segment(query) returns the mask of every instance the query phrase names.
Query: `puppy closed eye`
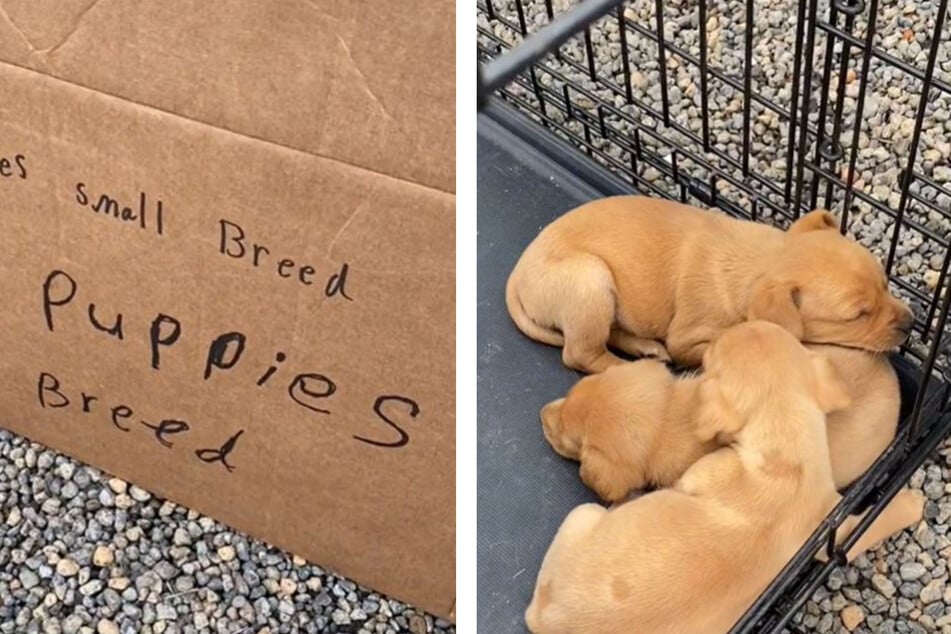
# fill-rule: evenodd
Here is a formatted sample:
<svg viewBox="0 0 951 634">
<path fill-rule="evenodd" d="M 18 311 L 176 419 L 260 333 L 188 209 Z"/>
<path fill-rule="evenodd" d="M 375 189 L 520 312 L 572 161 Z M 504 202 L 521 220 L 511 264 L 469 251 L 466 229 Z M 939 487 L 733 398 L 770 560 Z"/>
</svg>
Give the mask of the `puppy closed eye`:
<svg viewBox="0 0 951 634">
<path fill-rule="evenodd" d="M 862 309 L 849 321 L 856 321 L 867 318 L 871 315 L 871 310 L 867 309 Z"/>
</svg>

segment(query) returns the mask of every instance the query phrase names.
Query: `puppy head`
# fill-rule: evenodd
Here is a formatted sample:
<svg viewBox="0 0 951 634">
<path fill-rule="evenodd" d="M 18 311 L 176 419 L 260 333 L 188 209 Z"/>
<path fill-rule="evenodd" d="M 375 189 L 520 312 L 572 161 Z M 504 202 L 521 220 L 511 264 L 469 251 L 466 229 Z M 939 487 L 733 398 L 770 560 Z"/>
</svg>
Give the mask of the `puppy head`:
<svg viewBox="0 0 951 634">
<path fill-rule="evenodd" d="M 551 402 L 542 409 L 541 416 L 545 437 L 558 454 L 566 458 L 580 461 L 579 475 L 583 483 L 596 493 L 600 498 L 609 502 L 621 501 L 627 494 L 629 489 L 623 465 L 614 464 L 609 455 L 601 450 L 598 439 L 597 434 L 587 435 L 587 417 L 576 411 L 564 416 L 567 399 L 563 398 Z"/>
<path fill-rule="evenodd" d="M 877 352 L 887 351 L 902 343 L 907 337 L 913 324 L 912 311 L 889 292 L 887 279 L 881 264 L 869 251 L 854 241 L 839 234 L 834 217 L 826 211 L 818 210 L 801 217 L 789 230 L 788 246 L 772 268 L 755 283 L 751 293 L 747 314 L 748 320 L 766 320 L 780 325 L 802 341 L 845 345 Z"/>
<path fill-rule="evenodd" d="M 602 443 L 607 446 L 615 445 L 625 433 L 621 421 L 631 413 L 644 411 L 666 400 L 668 386 L 674 380 L 663 362 L 651 359 L 643 359 L 610 368 L 604 372 L 584 377 L 575 384 L 565 397 L 548 403 L 540 412 L 545 438 L 559 454 L 570 459 L 579 459 L 583 446 Z"/>
<path fill-rule="evenodd" d="M 789 394 L 805 394 L 812 398 L 820 409 L 826 413 L 847 407 L 850 403 L 849 393 L 827 358 L 805 348 L 785 329 L 771 322 L 750 321 L 728 329 L 706 349 L 703 361 L 704 373 L 702 381 L 696 431 L 701 439 L 727 442 L 742 430 L 751 413 L 769 399 L 781 398 Z"/>
<path fill-rule="evenodd" d="M 566 458 L 580 461 L 580 477 L 603 501 L 616 502 L 625 498 L 635 480 L 640 458 L 662 422 L 660 414 L 666 404 L 674 378 L 664 364 L 655 360 L 644 359 L 610 368 L 605 372 L 583 378 L 571 389 L 566 397 L 549 403 L 540 412 L 545 437 L 556 452 Z"/>
</svg>

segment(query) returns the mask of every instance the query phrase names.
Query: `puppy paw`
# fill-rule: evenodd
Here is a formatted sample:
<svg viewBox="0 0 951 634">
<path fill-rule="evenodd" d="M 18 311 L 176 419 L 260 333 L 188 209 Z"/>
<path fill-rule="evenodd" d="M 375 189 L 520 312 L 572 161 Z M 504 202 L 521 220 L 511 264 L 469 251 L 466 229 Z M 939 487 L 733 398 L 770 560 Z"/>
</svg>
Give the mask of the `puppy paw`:
<svg viewBox="0 0 951 634">
<path fill-rule="evenodd" d="M 667 363 L 673 362 L 672 361 L 671 357 L 666 348 L 660 342 L 649 342 L 653 345 L 649 345 L 643 355 L 644 357 L 651 358 Z"/>
<path fill-rule="evenodd" d="M 665 362 L 671 362 L 671 357 L 664 344 L 657 340 L 638 337 L 622 331 L 615 330 L 610 334 L 609 345 L 635 358 L 653 358 Z"/>
<path fill-rule="evenodd" d="M 924 508 L 928 498 L 922 492 L 912 489 L 904 489 L 896 495 L 896 501 L 900 504 L 909 523 L 914 524 L 920 521 L 924 518 Z"/>
<path fill-rule="evenodd" d="M 644 339 L 637 339 L 635 344 L 630 345 L 630 353 L 634 356 L 642 358 L 652 358 L 666 363 L 671 361 L 671 357 L 665 346 L 660 342 L 654 340 Z"/>
</svg>

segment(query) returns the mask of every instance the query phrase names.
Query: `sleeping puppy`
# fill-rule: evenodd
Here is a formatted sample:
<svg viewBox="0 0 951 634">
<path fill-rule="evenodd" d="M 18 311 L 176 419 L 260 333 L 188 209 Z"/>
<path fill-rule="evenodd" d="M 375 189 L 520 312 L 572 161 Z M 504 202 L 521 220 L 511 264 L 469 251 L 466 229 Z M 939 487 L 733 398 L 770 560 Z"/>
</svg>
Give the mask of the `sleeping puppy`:
<svg viewBox="0 0 951 634">
<path fill-rule="evenodd" d="M 698 430 L 710 439 L 721 433 L 735 441 L 699 459 L 671 488 L 654 491 L 610 510 L 595 504 L 580 505 L 567 516 L 545 556 L 526 615 L 527 626 L 534 634 L 696 634 L 726 633 L 788 561 L 839 500 L 830 465 L 825 414 L 849 405 L 849 396 L 827 359 L 806 349 L 789 333 L 773 323 L 753 322 L 732 328 L 710 346 L 704 357 L 705 374 L 699 388 Z M 881 531 L 919 518 L 923 500 L 906 494 L 901 504 L 889 506 L 852 549 L 851 556 L 883 537 Z M 671 596 L 677 597 L 677 610 L 671 610 Z"/>
<path fill-rule="evenodd" d="M 540 413 L 545 435 L 554 450 L 564 457 L 580 461 L 580 479 L 603 500 L 614 503 L 625 499 L 629 493 L 650 486 L 669 487 L 697 460 L 731 440 L 705 436 L 699 424 L 699 389 L 703 379 L 698 375 L 675 376 L 659 361 L 646 359 L 609 368 L 606 372 L 582 378 L 564 397 L 547 404 Z M 857 480 L 895 438 L 901 399 L 897 375 L 885 356 L 859 350 L 825 345 L 807 345 L 810 350 L 823 353 L 853 398 L 849 407 L 829 414 L 826 422 L 834 484 L 839 490 Z"/>
<path fill-rule="evenodd" d="M 785 232 L 760 223 L 744 221 L 670 201 L 645 197 L 623 196 L 595 200 L 563 215 L 546 227 L 526 249 L 507 281 L 506 300 L 509 313 L 520 330 L 535 340 L 562 347 L 565 365 L 584 372 L 599 372 L 624 361 L 608 350 L 609 345 L 636 357 L 652 356 L 691 368 L 699 364 L 706 346 L 724 329 L 746 320 L 760 319 L 778 323 L 802 341 L 838 344 L 875 351 L 887 351 L 904 341 L 913 322 L 911 310 L 889 294 L 883 267 L 868 250 L 838 233 L 835 218 L 822 209 L 804 215 Z"/>
</svg>

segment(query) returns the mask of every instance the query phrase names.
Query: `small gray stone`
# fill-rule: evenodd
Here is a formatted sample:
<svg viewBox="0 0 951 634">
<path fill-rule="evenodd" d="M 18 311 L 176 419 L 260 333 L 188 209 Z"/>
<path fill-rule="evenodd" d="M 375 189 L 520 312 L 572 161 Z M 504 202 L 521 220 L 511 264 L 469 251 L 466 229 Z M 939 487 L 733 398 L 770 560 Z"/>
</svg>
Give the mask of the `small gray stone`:
<svg viewBox="0 0 951 634">
<path fill-rule="evenodd" d="M 874 588 L 882 595 L 886 598 L 891 598 L 897 591 L 895 586 L 888 577 L 881 574 L 876 574 L 871 577 L 871 582 Z"/>
<path fill-rule="evenodd" d="M 63 619 L 62 626 L 63 634 L 76 634 L 83 625 L 83 619 L 77 614 L 72 614 Z"/>
<path fill-rule="evenodd" d="M 23 588 L 29 590 L 37 586 L 40 581 L 39 576 L 31 570 L 27 568 L 22 568 L 18 574 L 18 578 Z"/>
<path fill-rule="evenodd" d="M 192 539 L 189 533 L 185 528 L 180 527 L 175 530 L 173 538 L 173 543 L 177 546 L 186 546 L 191 544 Z"/>
<path fill-rule="evenodd" d="M 154 572 L 163 580 L 170 580 L 178 574 L 178 569 L 172 564 L 166 560 L 162 560 L 157 563 L 154 568 Z"/>
<path fill-rule="evenodd" d="M 67 557 L 64 557 L 58 561 L 56 568 L 56 572 L 63 577 L 71 577 L 77 575 L 80 569 L 78 564 L 73 560 Z"/>
<path fill-rule="evenodd" d="M 941 600 L 945 589 L 945 582 L 939 579 L 935 579 L 926 585 L 921 591 L 919 597 L 922 603 L 926 605 Z"/>
<path fill-rule="evenodd" d="M 927 571 L 923 565 L 917 562 L 908 563 L 902 564 L 899 569 L 900 578 L 906 581 L 914 581 L 925 575 Z"/>
<path fill-rule="evenodd" d="M 340 609 L 336 609 L 331 613 L 331 618 L 334 623 L 338 625 L 346 625 L 351 623 L 351 619 L 349 614 Z"/>
<path fill-rule="evenodd" d="M 944 495 L 944 483 L 937 481 L 928 481 L 923 488 L 923 492 L 932 500 L 936 501 L 941 499 Z"/>
<path fill-rule="evenodd" d="M 79 587 L 79 592 L 84 596 L 91 596 L 97 594 L 104 588 L 104 582 L 98 579 L 93 579 Z"/>
<path fill-rule="evenodd" d="M 107 487 L 103 487 L 99 492 L 98 499 L 100 503 L 105 507 L 110 507 L 114 505 L 115 500 L 115 496 L 111 489 Z"/>
</svg>

